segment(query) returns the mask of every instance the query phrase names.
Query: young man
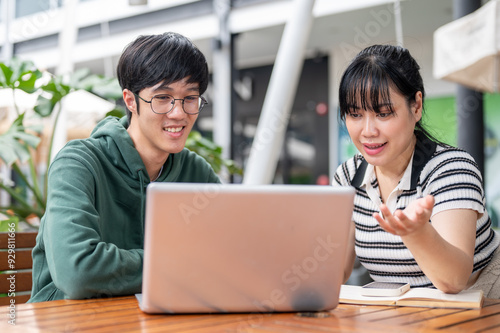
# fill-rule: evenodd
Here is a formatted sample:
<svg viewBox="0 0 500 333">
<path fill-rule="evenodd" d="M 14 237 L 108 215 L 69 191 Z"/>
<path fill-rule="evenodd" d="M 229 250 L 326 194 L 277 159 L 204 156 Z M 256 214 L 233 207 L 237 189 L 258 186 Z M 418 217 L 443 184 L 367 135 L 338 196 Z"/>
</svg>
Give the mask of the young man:
<svg viewBox="0 0 500 333">
<path fill-rule="evenodd" d="M 49 168 L 48 195 L 46 213 L 42 219 L 36 245 L 33 251 L 33 284 L 31 302 L 70 298 L 74 299 L 132 294 L 141 292 L 143 256 L 145 195 L 146 186 L 153 181 L 178 182 L 219 183 L 219 178 L 203 158 L 183 147 L 200 110 L 207 103 L 202 96 L 208 86 L 208 68 L 204 55 L 185 37 L 173 32 L 160 35 L 140 36 L 125 49 L 118 64 L 117 73 L 127 110 L 127 118 L 108 117 L 98 124 L 88 139 L 71 141 L 62 149 Z"/>
</svg>

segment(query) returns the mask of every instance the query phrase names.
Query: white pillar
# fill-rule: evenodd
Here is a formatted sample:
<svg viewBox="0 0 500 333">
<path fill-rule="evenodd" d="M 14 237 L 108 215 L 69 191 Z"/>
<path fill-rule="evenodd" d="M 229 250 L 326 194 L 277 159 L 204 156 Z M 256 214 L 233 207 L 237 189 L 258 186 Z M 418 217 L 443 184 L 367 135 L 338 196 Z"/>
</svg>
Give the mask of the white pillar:
<svg viewBox="0 0 500 333">
<path fill-rule="evenodd" d="M 245 169 L 243 184 L 268 184 L 272 182 L 284 141 L 290 113 L 303 64 L 305 51 L 313 19 L 312 11 L 315 0 L 294 0 L 292 6 L 292 12 L 285 27 L 261 113 L 256 133 Z"/>
<path fill-rule="evenodd" d="M 75 25 L 76 17 L 76 10 L 79 0 L 64 0 L 62 9 L 64 12 L 64 23 L 62 29 L 59 34 L 59 62 L 56 71 L 58 75 L 65 75 L 70 73 L 74 70 L 73 55 L 73 50 L 77 37 L 78 29 Z"/>
<path fill-rule="evenodd" d="M 112 58 L 111 56 L 106 56 L 103 58 L 104 68 L 104 73 L 105 77 L 113 77 L 114 75 L 114 69 L 113 65 Z M 109 22 L 107 21 L 103 22 L 102 21 L 100 25 L 101 31 L 101 36 L 104 40 L 104 38 L 109 38 L 110 35 Z"/>
<path fill-rule="evenodd" d="M 213 67 L 212 71 L 213 75 L 213 108 L 213 134 L 214 142 L 222 147 L 222 158 L 230 158 L 231 142 L 231 128 L 232 124 L 231 117 L 231 96 L 232 92 L 231 77 L 232 67 L 231 56 L 231 34 L 229 30 L 228 23 L 230 8 L 230 0 L 214 0 L 214 9 L 219 19 L 219 33 L 216 45 L 213 51 Z M 219 176 L 223 182 L 227 182 L 229 178 L 228 172 L 223 168 Z"/>
<path fill-rule="evenodd" d="M 396 36 L 396 40 L 398 45 L 403 47 L 404 46 L 403 35 L 402 21 L 401 14 L 401 5 L 400 0 L 395 0 L 394 5 L 395 28 Z"/>
<path fill-rule="evenodd" d="M 65 19 L 63 27 L 59 34 L 59 63 L 56 69 L 56 74 L 66 76 L 73 72 L 74 68 L 73 55 L 74 45 L 76 44 L 78 29 L 75 24 L 76 18 L 76 11 L 79 0 L 64 0 L 63 7 L 64 14 Z M 54 110 L 54 112 L 60 112 L 59 117 L 54 129 L 54 138 L 52 146 L 51 159 L 52 161 L 57 153 L 67 142 L 67 115 L 64 106 L 64 97 L 59 104 L 60 110 Z"/>
<path fill-rule="evenodd" d="M 13 46 L 11 42 L 10 35 L 10 25 L 11 21 L 15 18 L 15 4 L 13 0 L 1 0 L 1 21 L 4 26 L 4 43 L 2 46 L 2 61 L 6 62 L 10 60 L 13 56 Z"/>
<path fill-rule="evenodd" d="M 333 177 L 339 164 L 345 161 L 339 160 L 339 129 L 341 125 L 339 115 L 339 96 L 338 91 L 341 78 L 345 70 L 352 59 L 348 59 L 344 53 L 339 49 L 338 48 L 330 50 L 329 57 L 329 133 L 329 145 L 330 149 L 329 154 L 329 175 L 331 180 Z"/>
<path fill-rule="evenodd" d="M 4 182 L 4 184 L 8 184 L 12 181 L 10 176 L 11 170 L 12 169 L 5 164 L 1 162 L 0 167 L 0 180 Z M 0 190 L 0 205 L 2 206 L 6 206 L 10 204 L 11 203 L 10 199 L 10 195 L 5 191 L 4 190 Z"/>
<path fill-rule="evenodd" d="M 330 51 L 328 59 L 328 73 L 329 93 L 328 91 L 329 101 L 328 113 L 329 119 L 329 178 L 331 179 L 335 173 L 338 162 L 338 138 L 339 134 L 338 113 L 338 75 L 337 73 L 338 69 L 335 61 L 337 57 L 334 51 Z"/>
</svg>

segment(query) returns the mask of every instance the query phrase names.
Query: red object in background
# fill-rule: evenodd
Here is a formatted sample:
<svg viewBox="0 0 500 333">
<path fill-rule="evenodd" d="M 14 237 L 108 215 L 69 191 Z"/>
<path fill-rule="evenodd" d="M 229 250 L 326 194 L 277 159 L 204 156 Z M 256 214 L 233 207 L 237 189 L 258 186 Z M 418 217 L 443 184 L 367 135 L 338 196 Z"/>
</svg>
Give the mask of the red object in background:
<svg viewBox="0 0 500 333">
<path fill-rule="evenodd" d="M 319 102 L 316 106 L 315 111 L 316 109 L 316 113 L 320 116 L 324 116 L 327 115 L 328 111 L 328 107 L 326 103 L 322 102 Z"/>
<path fill-rule="evenodd" d="M 330 185 L 330 180 L 328 176 L 326 175 L 319 175 L 316 181 L 317 186 L 318 185 Z"/>
</svg>

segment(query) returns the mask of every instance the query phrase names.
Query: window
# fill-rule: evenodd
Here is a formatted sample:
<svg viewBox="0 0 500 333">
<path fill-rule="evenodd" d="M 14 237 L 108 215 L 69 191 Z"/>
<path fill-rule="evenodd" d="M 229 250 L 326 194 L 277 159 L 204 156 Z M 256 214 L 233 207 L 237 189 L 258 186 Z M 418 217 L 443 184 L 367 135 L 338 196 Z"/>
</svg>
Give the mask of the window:
<svg viewBox="0 0 500 333">
<path fill-rule="evenodd" d="M 16 10 L 15 14 L 16 18 L 34 14 L 40 12 L 61 7 L 63 0 L 39 0 L 35 1 L 31 0 L 17 0 L 15 2 L 16 6 Z M 6 0 L 1 0 L 4 1 Z"/>
</svg>

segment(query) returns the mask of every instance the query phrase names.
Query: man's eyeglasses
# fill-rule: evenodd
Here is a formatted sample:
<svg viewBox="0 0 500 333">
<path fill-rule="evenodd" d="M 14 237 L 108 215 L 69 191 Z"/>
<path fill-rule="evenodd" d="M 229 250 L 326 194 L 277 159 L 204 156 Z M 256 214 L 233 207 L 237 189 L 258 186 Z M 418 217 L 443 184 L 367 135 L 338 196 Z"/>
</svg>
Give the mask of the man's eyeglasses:
<svg viewBox="0 0 500 333">
<path fill-rule="evenodd" d="M 166 114 L 173 110 L 176 100 L 182 101 L 182 106 L 183 110 L 186 114 L 193 115 L 198 114 L 208 102 L 203 96 L 195 95 L 186 96 L 182 99 L 176 99 L 172 96 L 167 94 L 156 95 L 152 97 L 150 101 L 145 100 L 137 94 L 133 94 L 145 102 L 150 104 L 152 111 L 157 114 Z"/>
</svg>

